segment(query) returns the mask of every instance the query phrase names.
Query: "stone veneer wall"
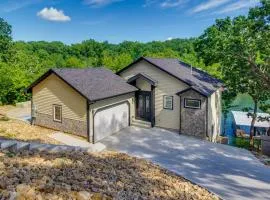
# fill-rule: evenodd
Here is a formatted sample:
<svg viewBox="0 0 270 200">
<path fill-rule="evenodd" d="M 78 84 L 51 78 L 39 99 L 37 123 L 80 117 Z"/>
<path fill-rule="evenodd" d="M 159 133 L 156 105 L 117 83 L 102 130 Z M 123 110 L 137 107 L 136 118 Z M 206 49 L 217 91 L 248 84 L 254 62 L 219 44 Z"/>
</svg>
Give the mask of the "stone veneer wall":
<svg viewBox="0 0 270 200">
<path fill-rule="evenodd" d="M 39 113 L 38 114 L 37 112 L 36 117 L 33 122 L 34 125 L 44 126 L 45 127 L 58 130 L 65 132 L 70 133 L 87 138 L 87 126 L 86 122 L 82 121 L 75 120 L 64 118 L 63 117 L 62 122 L 59 122 L 53 121 L 53 116 L 45 114 Z"/>
<path fill-rule="evenodd" d="M 181 126 L 180 133 L 195 136 L 201 138 L 206 138 L 207 126 L 207 98 L 192 90 L 188 90 L 188 91 L 180 95 L 181 99 Z M 184 99 L 186 98 L 193 99 L 197 99 L 201 100 L 201 109 L 197 109 L 187 108 L 184 107 Z"/>
</svg>

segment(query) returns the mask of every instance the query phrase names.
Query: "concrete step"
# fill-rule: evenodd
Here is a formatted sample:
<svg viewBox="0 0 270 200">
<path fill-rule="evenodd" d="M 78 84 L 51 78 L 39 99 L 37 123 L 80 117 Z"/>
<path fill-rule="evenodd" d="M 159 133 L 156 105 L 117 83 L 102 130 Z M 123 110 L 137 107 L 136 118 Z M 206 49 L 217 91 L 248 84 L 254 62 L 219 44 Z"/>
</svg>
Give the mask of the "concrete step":
<svg viewBox="0 0 270 200">
<path fill-rule="evenodd" d="M 134 119 L 136 120 L 132 120 L 131 125 L 140 127 L 145 128 L 151 128 L 151 122 L 143 121 L 144 120 L 140 120 Z"/>
<path fill-rule="evenodd" d="M 132 122 L 137 123 L 148 125 L 151 125 L 151 122 L 137 119 L 133 119 Z"/>
</svg>

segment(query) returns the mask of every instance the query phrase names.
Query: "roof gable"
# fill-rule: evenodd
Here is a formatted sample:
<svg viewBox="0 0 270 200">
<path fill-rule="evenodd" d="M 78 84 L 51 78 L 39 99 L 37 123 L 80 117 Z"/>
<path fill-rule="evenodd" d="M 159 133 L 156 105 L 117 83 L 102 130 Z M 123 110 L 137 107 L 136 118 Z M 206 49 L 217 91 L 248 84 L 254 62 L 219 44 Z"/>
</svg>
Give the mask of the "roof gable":
<svg viewBox="0 0 270 200">
<path fill-rule="evenodd" d="M 130 83 L 138 79 L 139 78 L 141 78 L 145 80 L 149 83 L 154 86 L 157 86 L 158 83 L 159 82 L 155 80 L 148 75 L 144 73 L 139 73 L 135 75 L 128 79 L 127 82 Z"/>
<path fill-rule="evenodd" d="M 47 78 L 50 74 L 54 73 L 55 74 L 66 83 L 84 97 L 90 101 L 95 101 L 124 94 L 136 91 L 138 89 L 126 83 L 125 80 L 120 77 L 109 70 L 104 68 L 95 68 L 77 69 L 73 69 L 68 68 L 64 69 L 51 69 L 38 79 L 26 89 L 29 91 L 35 86 L 40 83 L 43 79 Z"/>
<path fill-rule="evenodd" d="M 222 84 L 221 81 L 204 72 L 185 63 L 176 59 L 166 59 L 154 58 L 142 57 L 137 60 L 121 70 L 116 74 L 119 74 L 126 70 L 130 67 L 135 66 L 133 65 L 143 60 L 149 63 L 170 75 L 185 83 L 201 94 L 208 96 L 210 95 L 223 85 Z"/>
<path fill-rule="evenodd" d="M 191 87 L 190 87 L 186 89 L 178 92 L 175 94 L 179 95 L 183 94 L 191 90 L 194 91 L 199 94 L 205 97 L 206 97 L 208 96 L 204 94 Z"/>
</svg>

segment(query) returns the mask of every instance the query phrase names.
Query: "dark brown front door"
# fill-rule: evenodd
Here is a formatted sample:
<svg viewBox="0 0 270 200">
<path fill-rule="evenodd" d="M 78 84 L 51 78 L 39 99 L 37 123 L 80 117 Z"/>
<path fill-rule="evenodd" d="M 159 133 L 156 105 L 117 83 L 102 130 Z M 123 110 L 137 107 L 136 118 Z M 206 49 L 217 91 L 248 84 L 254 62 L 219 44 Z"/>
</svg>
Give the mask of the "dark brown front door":
<svg viewBox="0 0 270 200">
<path fill-rule="evenodd" d="M 143 120 L 150 121 L 151 121 L 151 92 L 145 91 L 138 91 L 136 94 L 136 117 Z"/>
</svg>

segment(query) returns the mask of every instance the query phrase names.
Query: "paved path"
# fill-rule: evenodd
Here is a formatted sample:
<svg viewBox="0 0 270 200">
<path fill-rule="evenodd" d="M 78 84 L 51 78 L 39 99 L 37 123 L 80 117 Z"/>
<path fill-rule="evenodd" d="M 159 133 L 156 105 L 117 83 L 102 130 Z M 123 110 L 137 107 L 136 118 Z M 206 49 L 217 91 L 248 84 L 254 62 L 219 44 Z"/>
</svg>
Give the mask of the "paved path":
<svg viewBox="0 0 270 200">
<path fill-rule="evenodd" d="M 10 118 L 16 119 L 24 121 L 28 123 L 30 123 L 31 119 L 31 103 L 29 102 L 23 102 L 25 103 L 21 103 L 17 106 L 12 106 L 10 105 L 2 107 L 0 111 L 0 115 L 1 114 L 7 115 Z"/>
<path fill-rule="evenodd" d="M 98 143 L 92 144 L 84 140 L 80 139 L 77 138 L 70 135 L 65 134 L 61 132 L 55 132 L 54 134 L 50 136 L 52 138 L 64 144 L 71 146 L 79 147 L 83 148 L 87 148 L 92 152 L 99 152 L 105 150 L 106 146 L 104 144 L 100 143 Z"/>
<path fill-rule="evenodd" d="M 205 187 L 211 191 L 219 195 L 221 198 L 229 200 L 261 199 L 270 199 L 270 167 L 266 167 L 255 158 L 251 153 L 246 150 L 200 140 L 157 128 L 150 129 L 146 129 L 134 127 L 130 127 L 121 131 L 116 135 L 111 136 L 105 139 L 101 142 L 107 145 L 107 149 L 115 150 L 148 159 L 196 183 Z"/>
</svg>

